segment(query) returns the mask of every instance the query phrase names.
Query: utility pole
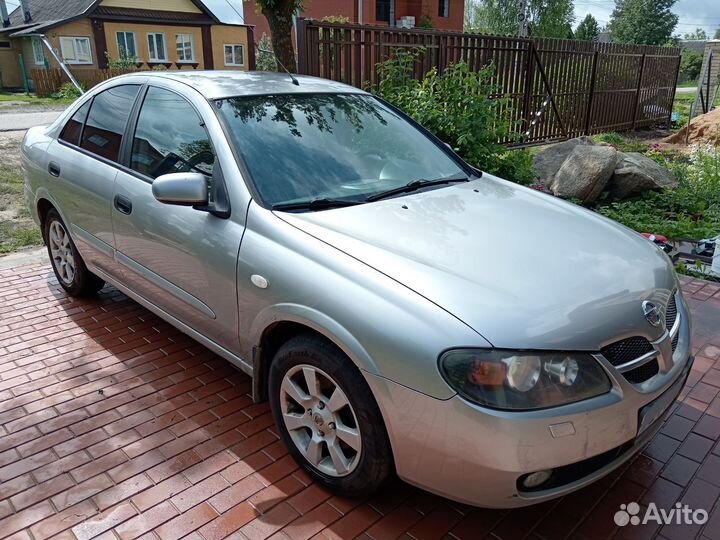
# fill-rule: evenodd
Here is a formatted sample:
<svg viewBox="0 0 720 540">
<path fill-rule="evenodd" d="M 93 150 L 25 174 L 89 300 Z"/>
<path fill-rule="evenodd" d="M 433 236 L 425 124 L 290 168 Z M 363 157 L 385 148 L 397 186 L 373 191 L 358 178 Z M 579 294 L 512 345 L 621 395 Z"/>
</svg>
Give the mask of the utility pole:
<svg viewBox="0 0 720 540">
<path fill-rule="evenodd" d="M 520 0 L 519 2 L 517 20 L 518 18 L 518 36 L 523 38 L 528 37 L 527 7 L 527 0 Z"/>
</svg>

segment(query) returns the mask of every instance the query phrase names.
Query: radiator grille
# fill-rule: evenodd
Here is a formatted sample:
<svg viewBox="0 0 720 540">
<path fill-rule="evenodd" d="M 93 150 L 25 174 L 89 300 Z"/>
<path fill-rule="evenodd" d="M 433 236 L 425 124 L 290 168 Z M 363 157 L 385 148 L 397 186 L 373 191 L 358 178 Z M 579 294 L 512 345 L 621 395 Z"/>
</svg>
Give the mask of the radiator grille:
<svg viewBox="0 0 720 540">
<path fill-rule="evenodd" d="M 666 309 L 665 320 L 666 327 L 669 332 L 672 328 L 677 318 L 677 308 L 675 296 L 674 291 Z"/>
<path fill-rule="evenodd" d="M 635 336 L 611 344 L 603 348 L 601 352 L 610 363 L 614 366 L 622 365 L 652 351 L 653 347 L 647 339 L 639 336 Z"/>
</svg>

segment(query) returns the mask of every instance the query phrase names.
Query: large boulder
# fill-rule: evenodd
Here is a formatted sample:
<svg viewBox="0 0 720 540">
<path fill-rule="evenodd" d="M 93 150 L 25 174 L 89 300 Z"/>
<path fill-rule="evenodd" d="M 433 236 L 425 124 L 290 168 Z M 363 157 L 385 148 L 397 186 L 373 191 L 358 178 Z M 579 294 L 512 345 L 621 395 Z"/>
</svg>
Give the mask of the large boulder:
<svg viewBox="0 0 720 540">
<path fill-rule="evenodd" d="M 533 161 L 534 169 L 538 179 L 546 186 L 550 184 L 563 163 L 577 146 L 594 146 L 596 142 L 590 137 L 585 136 L 568 140 L 548 147 L 534 156 Z"/>
<path fill-rule="evenodd" d="M 595 202 L 607 185 L 616 167 L 617 159 L 617 152 L 615 148 L 610 146 L 604 146 L 576 145 L 570 154 L 560 167 L 549 186 L 553 194 L 560 197 L 579 199 L 584 204 L 589 204 Z"/>
<path fill-rule="evenodd" d="M 650 190 L 658 190 L 677 187 L 677 182 L 671 171 L 663 167 L 650 158 L 638 153 L 619 153 L 616 167 L 608 187 L 612 197 L 616 199 L 623 199 Z"/>
</svg>

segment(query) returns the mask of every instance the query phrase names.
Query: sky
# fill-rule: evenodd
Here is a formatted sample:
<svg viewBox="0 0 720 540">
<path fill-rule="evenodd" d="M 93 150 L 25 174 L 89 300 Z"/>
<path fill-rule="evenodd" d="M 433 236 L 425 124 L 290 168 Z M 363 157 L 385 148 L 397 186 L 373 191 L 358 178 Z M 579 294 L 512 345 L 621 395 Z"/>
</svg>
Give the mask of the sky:
<svg viewBox="0 0 720 540">
<path fill-rule="evenodd" d="M 674 33 L 683 36 L 688 33 L 694 32 L 697 27 L 704 28 L 711 39 L 720 24 L 720 0 L 678 0 L 671 10 L 679 16 L 679 21 Z M 615 4 L 614 0 L 578 0 L 574 1 L 575 8 L 576 24 L 580 22 L 588 12 L 592 14 L 602 27 L 608 23 Z"/>
<path fill-rule="evenodd" d="M 672 10 L 679 16 L 679 22 L 674 34 L 682 35 L 692 32 L 699 27 L 704 28 L 710 37 L 714 36 L 715 31 L 720 25 L 720 0 L 678 0 Z M 615 4 L 614 0 L 578 0 L 574 1 L 575 8 L 576 24 L 580 22 L 588 13 L 592 13 L 602 27 L 608 23 Z M 15 9 L 19 4 L 19 0 L 6 0 L 8 11 Z"/>
</svg>

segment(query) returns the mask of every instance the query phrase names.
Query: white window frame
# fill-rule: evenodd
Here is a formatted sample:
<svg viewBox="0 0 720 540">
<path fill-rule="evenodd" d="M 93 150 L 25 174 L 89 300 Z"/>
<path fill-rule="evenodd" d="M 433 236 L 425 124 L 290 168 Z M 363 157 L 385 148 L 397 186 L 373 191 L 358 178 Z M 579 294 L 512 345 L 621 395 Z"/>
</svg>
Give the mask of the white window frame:
<svg viewBox="0 0 720 540">
<path fill-rule="evenodd" d="M 160 32 L 149 32 L 147 34 L 149 62 L 162 63 L 168 63 L 167 39 L 164 33 Z M 158 57 L 157 36 L 162 36 L 162 57 Z M 153 55 L 150 46 L 151 40 L 155 51 L 155 55 Z"/>
<path fill-rule="evenodd" d="M 44 45 L 39 38 L 31 38 L 33 54 L 35 65 L 40 65 L 44 66 L 45 64 Z"/>
<path fill-rule="evenodd" d="M 244 44 L 240 43 L 230 43 L 223 45 L 223 51 L 224 65 L 227 66 L 244 67 L 245 63 L 244 64 L 245 54 L 245 49 Z M 241 47 L 241 62 L 239 63 L 236 62 L 237 59 L 235 55 L 235 47 Z M 229 46 L 232 51 L 232 62 L 228 63 L 226 59 L 226 50 Z"/>
<path fill-rule="evenodd" d="M 118 57 L 120 58 L 122 55 L 122 51 L 120 41 L 120 37 L 122 34 L 123 38 L 124 46 L 127 52 L 128 40 L 127 42 L 128 34 L 132 36 L 133 47 L 135 52 L 132 54 L 128 54 L 129 57 L 139 58 L 136 35 L 134 31 L 116 31 L 116 44 L 118 48 Z"/>
<path fill-rule="evenodd" d="M 194 40 L 194 35 L 191 33 L 179 33 L 175 35 L 176 39 L 175 42 L 177 61 L 179 63 L 196 63 L 195 47 Z M 189 59 L 185 58 L 181 59 L 180 56 L 180 51 L 182 47 L 183 55 L 185 57 L 185 43 L 190 42 L 190 46 L 191 58 Z M 178 42 L 182 36 L 182 46 Z M 185 40 L 186 37 L 189 38 L 188 41 Z"/>
<path fill-rule="evenodd" d="M 60 44 L 60 49 L 63 60 L 66 64 L 80 64 L 87 65 L 93 63 L 91 42 L 89 37 L 81 36 L 62 36 L 59 38 Z M 87 58 L 81 58 L 82 52 L 78 44 L 82 42 L 87 42 Z M 71 57 L 65 55 L 66 46 L 68 42 L 73 51 L 73 56 Z"/>
</svg>

